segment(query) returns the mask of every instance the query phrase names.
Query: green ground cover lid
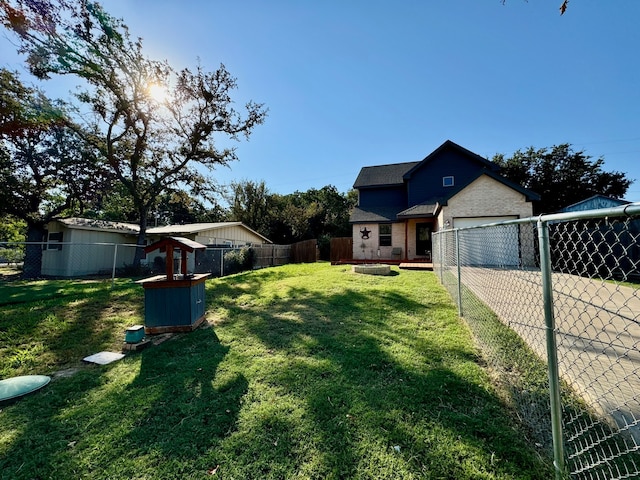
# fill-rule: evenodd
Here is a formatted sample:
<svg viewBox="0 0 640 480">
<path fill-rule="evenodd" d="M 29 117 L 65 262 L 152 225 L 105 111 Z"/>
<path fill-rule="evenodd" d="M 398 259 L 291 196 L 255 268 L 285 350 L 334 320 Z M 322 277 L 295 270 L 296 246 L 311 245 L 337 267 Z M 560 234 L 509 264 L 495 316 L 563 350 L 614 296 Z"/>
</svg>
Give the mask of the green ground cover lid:
<svg viewBox="0 0 640 480">
<path fill-rule="evenodd" d="M 45 386 L 50 382 L 50 377 L 42 375 L 28 375 L 10 378 L 0 381 L 0 402 L 17 398 L 36 391 Z"/>
</svg>

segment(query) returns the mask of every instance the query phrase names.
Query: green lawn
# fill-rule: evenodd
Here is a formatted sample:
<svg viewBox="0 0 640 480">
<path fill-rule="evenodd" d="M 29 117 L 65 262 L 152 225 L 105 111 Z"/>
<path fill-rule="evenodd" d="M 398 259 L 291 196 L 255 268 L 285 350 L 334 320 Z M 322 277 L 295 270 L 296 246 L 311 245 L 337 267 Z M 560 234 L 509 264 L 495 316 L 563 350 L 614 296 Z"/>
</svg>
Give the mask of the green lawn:
<svg viewBox="0 0 640 480">
<path fill-rule="evenodd" d="M 356 275 L 347 267 L 321 263 L 273 268 L 207 281 L 208 325 L 106 366 L 81 366 L 74 375 L 57 377 L 44 390 L 1 409 L 0 416 L 0 477 L 4 478 L 197 479 L 546 479 L 554 477 L 548 461 L 541 459 L 524 438 L 514 418 L 493 389 L 467 329 L 459 319 L 451 300 L 432 273 L 404 271 L 385 277 Z M 143 289 L 129 281 L 119 281 L 112 291 L 110 283 L 51 281 L 0 284 L 0 378 L 29 373 L 48 374 L 79 365 L 78 360 L 92 352 L 120 349 L 126 326 L 142 322 Z"/>
</svg>

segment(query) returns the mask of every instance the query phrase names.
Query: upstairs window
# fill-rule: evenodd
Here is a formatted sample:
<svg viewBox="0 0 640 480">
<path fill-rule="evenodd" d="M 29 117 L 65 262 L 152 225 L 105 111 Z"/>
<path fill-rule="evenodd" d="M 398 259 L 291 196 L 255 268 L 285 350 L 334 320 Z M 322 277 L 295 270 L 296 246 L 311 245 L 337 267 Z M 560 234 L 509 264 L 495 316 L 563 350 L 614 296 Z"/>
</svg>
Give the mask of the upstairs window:
<svg viewBox="0 0 640 480">
<path fill-rule="evenodd" d="M 443 179 L 443 187 L 453 187 L 454 185 L 454 176 L 444 176 Z"/>
<path fill-rule="evenodd" d="M 379 224 L 379 246 L 392 246 L 392 226 L 389 222 L 384 224 Z"/>
</svg>

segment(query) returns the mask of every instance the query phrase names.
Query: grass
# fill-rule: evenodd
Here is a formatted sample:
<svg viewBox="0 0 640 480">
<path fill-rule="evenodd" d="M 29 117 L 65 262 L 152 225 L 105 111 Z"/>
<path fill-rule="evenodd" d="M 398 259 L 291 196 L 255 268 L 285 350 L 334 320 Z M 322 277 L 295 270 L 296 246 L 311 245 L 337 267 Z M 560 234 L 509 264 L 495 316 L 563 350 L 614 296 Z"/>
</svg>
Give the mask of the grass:
<svg viewBox="0 0 640 480">
<path fill-rule="evenodd" d="M 431 273 L 403 271 L 387 277 L 356 275 L 347 267 L 323 263 L 278 267 L 207 281 L 208 325 L 107 366 L 83 366 L 74 376 L 57 378 L 46 388 L 7 407 L 0 414 L 0 478 L 275 479 L 545 479 L 553 477 L 551 467 L 525 440 L 513 416 L 496 395 L 466 326 L 459 320 L 448 295 Z M 129 282 L 111 284 L 50 281 L 0 285 L 0 340 L 2 377 L 30 373 L 49 373 L 72 366 L 85 354 L 120 346 L 125 326 L 142 322 L 142 288 Z M 22 351 L 26 359 L 15 358 Z"/>
</svg>

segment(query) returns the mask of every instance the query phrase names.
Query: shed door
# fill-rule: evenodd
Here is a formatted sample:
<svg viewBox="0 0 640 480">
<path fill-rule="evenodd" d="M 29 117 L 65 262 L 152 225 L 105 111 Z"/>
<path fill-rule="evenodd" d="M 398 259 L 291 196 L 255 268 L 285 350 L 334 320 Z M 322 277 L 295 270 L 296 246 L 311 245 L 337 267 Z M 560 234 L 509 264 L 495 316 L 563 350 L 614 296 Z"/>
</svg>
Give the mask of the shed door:
<svg viewBox="0 0 640 480">
<path fill-rule="evenodd" d="M 482 228 L 461 231 L 461 252 L 464 264 L 468 265 L 493 267 L 516 266 L 520 264 L 519 226 L 514 225 Z M 517 216 L 494 216 L 492 217 L 477 217 L 453 218 L 453 228 L 464 228 L 510 220 L 517 219 Z"/>
</svg>

